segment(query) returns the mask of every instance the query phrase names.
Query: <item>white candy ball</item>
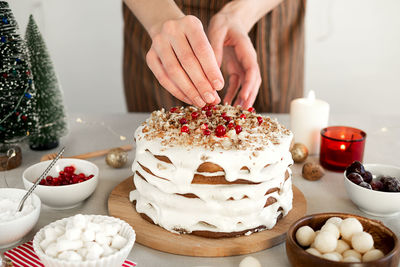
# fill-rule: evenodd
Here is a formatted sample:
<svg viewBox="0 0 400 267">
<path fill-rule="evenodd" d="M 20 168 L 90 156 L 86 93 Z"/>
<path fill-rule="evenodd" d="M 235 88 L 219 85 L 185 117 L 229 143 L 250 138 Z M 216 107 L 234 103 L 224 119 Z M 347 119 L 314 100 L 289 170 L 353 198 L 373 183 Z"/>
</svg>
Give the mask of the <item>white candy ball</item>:
<svg viewBox="0 0 400 267">
<path fill-rule="evenodd" d="M 340 225 L 343 220 L 344 219 L 342 219 L 338 217 L 332 217 L 328 219 L 325 223 L 326 224 L 330 223 L 334 224 L 339 228 Z"/>
<path fill-rule="evenodd" d="M 344 220 L 343 220 L 341 224 L 340 225 L 340 231 L 341 235 L 345 240 L 350 241 L 353 234 L 364 231 L 363 230 L 363 227 L 361 223 L 355 218 L 348 218 Z"/>
<path fill-rule="evenodd" d="M 356 257 L 352 256 L 350 256 L 343 258 L 343 260 L 341 261 L 346 262 L 360 262 L 360 259 Z"/>
<path fill-rule="evenodd" d="M 334 234 L 330 232 L 326 231 L 322 231 L 324 232 L 320 232 L 315 238 L 315 248 L 322 253 L 326 253 L 333 252 L 337 246 L 337 240 Z"/>
<path fill-rule="evenodd" d="M 245 257 L 241 262 L 240 261 L 239 267 L 261 267 L 261 263 L 255 258 L 250 256 Z"/>
<path fill-rule="evenodd" d="M 337 252 L 341 254 L 345 251 L 351 249 L 349 244 L 345 241 L 343 240 L 338 240 L 337 246 L 335 250 Z"/>
<path fill-rule="evenodd" d="M 369 233 L 365 232 L 359 232 L 361 233 L 357 233 L 353 234 L 351 241 L 352 247 L 357 251 L 363 254 L 364 253 L 372 249 L 374 245 L 374 242 L 372 237 Z"/>
<path fill-rule="evenodd" d="M 357 259 L 361 260 L 361 256 L 362 257 L 360 253 L 352 249 L 348 250 L 347 250 L 342 253 L 343 257 L 346 258 L 351 256 L 352 257 L 359 258 Z"/>
<path fill-rule="evenodd" d="M 333 261 L 340 261 L 340 259 L 336 253 L 326 253 L 322 255 L 322 259 L 323 258 Z"/>
<path fill-rule="evenodd" d="M 326 231 L 331 232 L 335 235 L 336 239 L 339 239 L 340 235 L 340 232 L 338 227 L 334 224 L 330 223 L 326 223 L 321 229 L 321 232 Z"/>
<path fill-rule="evenodd" d="M 118 234 L 114 236 L 111 243 L 111 247 L 115 249 L 119 249 L 123 248 L 126 244 L 127 243 L 127 239 Z"/>
<path fill-rule="evenodd" d="M 309 248 L 305 250 L 307 251 L 305 252 L 307 252 L 315 256 L 316 256 L 320 257 L 321 255 L 321 254 L 317 249 L 313 248 Z"/>
<path fill-rule="evenodd" d="M 314 240 L 314 239 L 316 235 L 314 231 L 311 227 L 307 226 L 301 226 L 296 232 L 296 239 L 298 243 L 302 246 L 307 247 L 305 246 L 310 246 Z"/>
<path fill-rule="evenodd" d="M 330 252 L 331 254 L 335 254 L 339 259 L 339 261 L 342 261 L 343 260 L 343 256 L 339 253 L 335 251 L 334 252 Z"/>
<path fill-rule="evenodd" d="M 384 254 L 381 250 L 377 249 L 373 249 L 365 253 L 362 257 L 362 261 L 364 262 L 373 261 L 381 258 L 385 255 Z"/>
</svg>

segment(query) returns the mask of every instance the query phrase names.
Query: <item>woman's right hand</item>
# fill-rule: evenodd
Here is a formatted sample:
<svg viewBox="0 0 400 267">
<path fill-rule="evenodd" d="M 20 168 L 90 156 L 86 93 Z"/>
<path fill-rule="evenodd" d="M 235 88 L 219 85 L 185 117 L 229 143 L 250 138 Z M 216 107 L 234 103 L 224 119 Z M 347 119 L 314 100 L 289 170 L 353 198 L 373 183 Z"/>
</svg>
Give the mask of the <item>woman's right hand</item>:
<svg viewBox="0 0 400 267">
<path fill-rule="evenodd" d="M 188 15 L 180 18 L 166 21 L 158 27 L 154 27 L 150 32 L 152 40 L 152 45 L 146 56 L 146 60 L 149 67 L 161 85 L 173 95 L 181 101 L 201 107 L 207 104 L 216 104 L 221 101 L 216 91 L 222 89 L 224 85 L 223 77 L 218 65 L 215 55 L 204 31 L 201 21 L 194 16 Z"/>
</svg>

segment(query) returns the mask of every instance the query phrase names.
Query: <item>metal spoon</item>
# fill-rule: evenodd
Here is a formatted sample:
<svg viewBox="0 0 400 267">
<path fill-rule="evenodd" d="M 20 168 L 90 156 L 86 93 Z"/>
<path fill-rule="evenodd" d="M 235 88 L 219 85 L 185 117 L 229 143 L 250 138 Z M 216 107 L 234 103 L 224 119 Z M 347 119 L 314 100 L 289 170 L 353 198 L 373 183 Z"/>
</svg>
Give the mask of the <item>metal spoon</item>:
<svg viewBox="0 0 400 267">
<path fill-rule="evenodd" d="M 56 157 L 45 170 L 42 174 L 28 191 L 24 196 L 18 206 L 17 211 L 19 212 L 21 211 L 26 200 L 31 194 L 40 182 L 48 173 L 62 155 L 65 149 L 65 147 L 63 147 L 59 152 Z"/>
</svg>

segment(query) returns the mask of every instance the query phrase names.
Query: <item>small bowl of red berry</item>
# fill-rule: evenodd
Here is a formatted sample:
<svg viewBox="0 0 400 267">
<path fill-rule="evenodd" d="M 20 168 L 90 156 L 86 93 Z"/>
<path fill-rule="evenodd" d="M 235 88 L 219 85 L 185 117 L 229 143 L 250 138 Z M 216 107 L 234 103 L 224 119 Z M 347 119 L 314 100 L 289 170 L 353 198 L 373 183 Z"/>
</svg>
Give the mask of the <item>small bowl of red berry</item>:
<svg viewBox="0 0 400 267">
<path fill-rule="evenodd" d="M 344 174 L 345 177 L 344 182 L 346 190 L 352 202 L 356 204 L 360 210 L 371 215 L 378 216 L 391 216 L 400 214 L 400 167 L 390 165 L 378 164 L 366 164 L 364 165 L 357 161 L 348 166 Z"/>
<path fill-rule="evenodd" d="M 97 166 L 89 161 L 78 159 L 59 159 L 47 175 L 36 188 L 34 192 L 41 200 L 43 204 L 56 209 L 68 209 L 79 205 L 93 193 L 98 183 L 98 178 L 99 170 Z M 37 180 L 50 163 L 50 161 L 44 161 L 33 165 L 26 169 L 23 174 L 23 182 L 26 189 L 29 189 Z"/>
</svg>

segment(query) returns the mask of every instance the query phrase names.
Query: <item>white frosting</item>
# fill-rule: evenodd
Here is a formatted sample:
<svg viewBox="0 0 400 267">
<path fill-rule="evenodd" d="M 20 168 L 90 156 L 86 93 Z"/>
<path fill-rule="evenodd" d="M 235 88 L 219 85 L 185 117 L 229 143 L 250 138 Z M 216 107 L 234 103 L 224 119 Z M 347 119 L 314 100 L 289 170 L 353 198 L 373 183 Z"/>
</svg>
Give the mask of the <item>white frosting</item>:
<svg viewBox="0 0 400 267">
<path fill-rule="evenodd" d="M 281 212 L 277 210 L 281 207 L 284 216 L 292 209 L 292 195 L 291 171 L 287 167 L 293 163 L 289 149 L 293 134 L 281 134 L 278 144 L 270 142 L 260 150 L 256 150 L 252 147 L 240 150 L 219 148 L 209 149 L 199 146 L 166 146 L 161 142 L 166 139 L 157 138 L 150 140 L 146 139 L 142 131 L 144 126 L 140 126 L 135 132 L 136 146 L 136 157 L 132 167 L 136 189 L 130 193 L 130 201 L 136 201 L 136 210 L 147 215 L 157 224 L 170 231 L 182 230 L 188 232 L 204 230 L 214 232 L 237 232 L 263 226 L 270 230 L 276 223 L 277 218 Z M 250 184 L 191 184 L 195 174 L 200 174 L 207 177 L 218 176 L 224 176 L 228 182 L 233 182 L 240 178 L 254 183 Z M 212 173 L 197 172 L 198 167 L 205 162 L 209 162 L 219 165 L 224 171 Z M 158 160 L 154 155 L 167 156 L 172 163 L 168 163 Z M 268 197 L 276 198 L 276 202 L 264 208 Z M 176 194 L 194 194 L 198 198 L 189 198 Z M 265 195 L 268 190 L 279 187 L 278 191 Z M 150 170 L 154 175 L 145 171 L 141 166 Z M 241 167 L 247 167 L 249 171 L 242 171 Z M 285 173 L 289 173 L 289 178 L 285 181 Z M 136 173 L 137 171 L 143 178 Z"/>
</svg>

